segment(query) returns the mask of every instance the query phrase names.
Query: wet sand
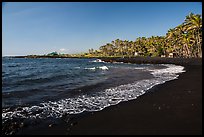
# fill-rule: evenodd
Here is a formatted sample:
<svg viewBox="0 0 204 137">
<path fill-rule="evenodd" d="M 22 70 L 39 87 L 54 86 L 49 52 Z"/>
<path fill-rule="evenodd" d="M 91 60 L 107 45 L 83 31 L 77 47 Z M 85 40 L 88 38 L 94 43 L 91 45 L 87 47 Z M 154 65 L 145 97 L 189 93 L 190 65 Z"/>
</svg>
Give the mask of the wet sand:
<svg viewBox="0 0 204 137">
<path fill-rule="evenodd" d="M 98 135 L 102 134 L 109 135 L 178 135 L 202 135 L 202 59 L 167 59 L 161 58 L 159 59 L 151 59 L 144 63 L 172 63 L 182 65 L 185 67 L 186 72 L 181 74 L 176 80 L 169 81 L 161 85 L 158 85 L 149 90 L 148 93 L 141 96 L 134 100 L 120 103 L 117 105 L 106 108 L 103 111 L 86 113 L 78 115 L 71 116 L 68 120 L 65 118 L 60 120 L 54 124 L 49 124 L 52 122 L 45 122 L 42 124 L 34 127 L 24 128 L 16 134 L 55 134 L 84 135 Z M 137 63 L 136 59 L 111 59 L 111 61 L 122 61 L 126 62 Z M 110 61 L 110 59 L 105 58 L 104 61 Z M 68 123 L 64 122 L 65 121 L 69 121 Z"/>
</svg>

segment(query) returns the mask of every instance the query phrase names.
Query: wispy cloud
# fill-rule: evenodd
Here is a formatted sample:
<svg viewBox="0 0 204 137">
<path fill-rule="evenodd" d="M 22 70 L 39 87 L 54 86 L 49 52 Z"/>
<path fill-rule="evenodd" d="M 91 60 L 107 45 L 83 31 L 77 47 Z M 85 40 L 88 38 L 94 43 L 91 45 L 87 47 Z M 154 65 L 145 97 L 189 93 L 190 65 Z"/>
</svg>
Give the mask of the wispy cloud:
<svg viewBox="0 0 204 137">
<path fill-rule="evenodd" d="M 58 50 L 62 51 L 61 52 L 65 51 L 67 49 L 62 48 Z"/>
</svg>

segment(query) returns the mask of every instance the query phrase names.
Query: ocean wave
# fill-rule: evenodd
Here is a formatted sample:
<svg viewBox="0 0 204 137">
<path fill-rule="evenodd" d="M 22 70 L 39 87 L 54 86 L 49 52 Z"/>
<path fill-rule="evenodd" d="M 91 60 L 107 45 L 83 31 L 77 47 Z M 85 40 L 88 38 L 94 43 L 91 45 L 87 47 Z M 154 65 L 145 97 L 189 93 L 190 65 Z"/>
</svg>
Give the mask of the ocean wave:
<svg viewBox="0 0 204 137">
<path fill-rule="evenodd" d="M 174 77 L 174 76 L 176 77 L 179 76 L 175 74 L 185 72 L 184 68 L 185 67 L 176 65 L 170 64 L 163 64 L 161 65 L 168 67 L 163 69 L 149 70 L 150 72 L 151 70 L 151 74 L 152 74 L 156 77 L 161 77 L 170 76 Z"/>
<path fill-rule="evenodd" d="M 96 68 L 97 67 L 92 67 L 90 68 L 85 68 L 83 69 L 91 70 L 95 70 Z"/>
<path fill-rule="evenodd" d="M 97 59 L 89 62 L 105 62 L 101 60 L 101 59 Z"/>
<path fill-rule="evenodd" d="M 60 118 L 61 117 L 65 114 L 76 114 L 81 113 L 85 111 L 99 111 L 109 106 L 118 104 L 119 102 L 135 99 L 140 96 L 147 92 L 149 89 L 156 85 L 164 83 L 171 80 L 175 79 L 179 76 L 178 73 L 180 73 L 185 72 L 183 66 L 180 66 L 168 64 L 164 66 L 168 67 L 167 68 L 161 69 L 154 69 L 150 70 L 154 78 L 137 81 L 133 83 L 121 85 L 116 87 L 106 89 L 102 91 L 98 92 L 94 94 L 88 94 L 84 93 L 74 97 L 60 100 L 58 101 L 52 101 L 41 103 L 38 105 L 29 107 L 25 107 L 17 108 L 13 110 L 7 109 L 2 109 L 2 119 L 3 123 L 7 121 L 8 119 L 19 118 L 30 118 L 34 119 L 38 118 L 42 119 L 50 117 Z"/>
<path fill-rule="evenodd" d="M 99 69 L 106 70 L 108 70 L 108 67 L 106 66 L 101 66 L 103 67 L 99 67 Z"/>
<path fill-rule="evenodd" d="M 83 69 L 92 70 L 101 69 L 102 70 L 106 70 L 110 69 L 106 66 L 98 66 L 100 67 L 95 67 L 85 68 Z"/>
<path fill-rule="evenodd" d="M 139 70 L 143 70 L 147 68 L 145 67 L 135 67 L 134 69 Z"/>
</svg>

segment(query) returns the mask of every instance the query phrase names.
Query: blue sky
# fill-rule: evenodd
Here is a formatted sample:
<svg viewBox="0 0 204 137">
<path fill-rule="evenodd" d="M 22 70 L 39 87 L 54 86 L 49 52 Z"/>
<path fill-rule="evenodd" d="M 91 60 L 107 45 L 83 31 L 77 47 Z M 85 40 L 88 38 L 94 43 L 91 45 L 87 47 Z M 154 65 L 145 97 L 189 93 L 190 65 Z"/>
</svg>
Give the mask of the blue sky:
<svg viewBox="0 0 204 137">
<path fill-rule="evenodd" d="M 192 12 L 196 14 L 202 14 L 202 3 L 200 2 L 144 2 L 88 2 L 38 2 L 40 3 L 30 2 L 25 3 L 23 2 L 3 3 L 2 16 L 2 55 L 17 55 L 40 54 L 46 54 L 53 51 L 64 53 L 75 53 L 86 52 L 91 48 L 97 49 L 101 46 L 118 38 L 124 40 L 130 40 L 134 41 L 137 37 L 141 37 L 160 36 L 165 35 L 168 29 L 175 27 L 183 22 L 185 18 L 185 16 Z"/>
</svg>

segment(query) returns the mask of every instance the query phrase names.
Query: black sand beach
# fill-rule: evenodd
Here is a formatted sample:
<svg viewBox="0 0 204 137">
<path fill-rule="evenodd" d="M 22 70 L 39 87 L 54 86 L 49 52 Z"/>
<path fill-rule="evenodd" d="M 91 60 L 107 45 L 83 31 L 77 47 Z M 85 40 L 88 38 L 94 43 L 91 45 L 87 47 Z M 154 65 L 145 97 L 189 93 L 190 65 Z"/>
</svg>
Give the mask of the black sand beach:
<svg viewBox="0 0 204 137">
<path fill-rule="evenodd" d="M 97 112 L 93 112 L 72 116 L 69 120 L 68 124 L 62 120 L 60 120 L 54 124 L 50 124 L 49 121 L 42 124 L 27 128 L 23 128 L 16 134 L 58 134 L 83 135 L 87 134 L 92 135 L 96 134 L 97 135 L 103 134 L 108 135 L 119 135 L 123 134 L 130 135 L 196 135 L 202 135 L 202 59 L 173 59 L 165 58 L 141 59 L 143 58 L 135 59 L 111 59 L 106 58 L 102 59 L 110 62 L 119 61 L 135 63 L 169 63 L 183 65 L 185 68 L 186 72 L 181 74 L 177 80 L 169 81 L 161 85 L 158 85 L 149 90 L 149 92 L 141 96 L 134 100 L 120 103 L 117 105 L 106 108 L 104 110 Z"/>
</svg>

